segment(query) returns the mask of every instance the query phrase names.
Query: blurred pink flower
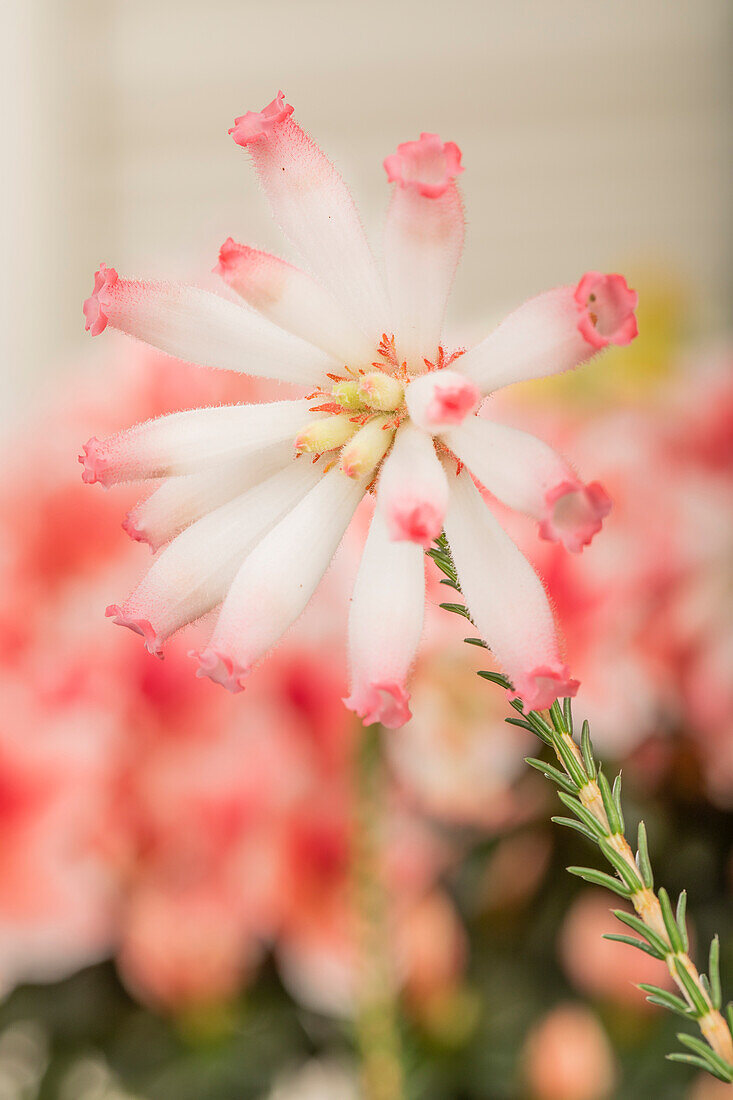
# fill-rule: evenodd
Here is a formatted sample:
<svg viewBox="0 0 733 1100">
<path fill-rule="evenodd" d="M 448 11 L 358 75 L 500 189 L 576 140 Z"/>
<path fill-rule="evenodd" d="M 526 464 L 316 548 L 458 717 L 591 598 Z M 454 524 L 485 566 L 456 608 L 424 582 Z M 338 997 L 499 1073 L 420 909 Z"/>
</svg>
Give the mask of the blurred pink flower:
<svg viewBox="0 0 733 1100">
<path fill-rule="evenodd" d="M 524 1052 L 526 1078 L 532 1100 L 603 1100 L 610 1095 L 615 1080 L 615 1066 L 609 1042 L 596 1017 L 584 1007 L 567 1004 L 556 1008 L 544 1018 L 530 1034 Z"/>
<path fill-rule="evenodd" d="M 622 1004 L 641 1012 L 650 1007 L 636 985 L 641 982 L 653 984 L 666 988 L 674 989 L 666 964 L 620 943 L 603 939 L 605 933 L 624 933 L 624 927 L 612 914 L 612 908 L 629 909 L 619 900 L 618 906 L 601 890 L 587 890 L 580 893 L 568 912 L 559 934 L 559 950 L 561 961 L 568 976 L 578 990 L 588 996 Z"/>
<path fill-rule="evenodd" d="M 535 748 L 532 738 L 505 723 L 506 705 L 500 693 L 481 689 L 477 683 L 474 669 L 461 651 L 461 638 L 451 639 L 448 631 L 436 632 L 435 643 L 421 664 L 413 692 L 411 721 L 386 744 L 390 762 L 406 793 L 424 812 L 449 821 L 496 829 L 531 813 L 531 806 L 517 797 L 516 782 L 527 772 L 523 757 Z M 441 609 L 439 613 L 443 620 L 448 618 Z"/>
<path fill-rule="evenodd" d="M 733 802 L 733 636 L 730 596 L 733 553 L 733 464 L 728 429 L 733 417 L 733 378 L 729 363 L 699 354 L 686 361 L 660 389 L 654 403 L 616 408 L 545 404 L 533 414 L 524 408 L 520 417 L 584 463 L 590 461 L 614 500 L 614 508 L 604 525 L 604 536 L 571 565 L 555 545 L 537 544 L 527 527 L 502 516 L 545 580 L 565 633 L 568 660 L 584 684 L 576 711 L 590 721 L 598 752 L 618 758 L 628 755 L 650 737 L 675 727 L 696 737 L 710 791 L 723 805 Z M 503 409 L 508 420 L 519 414 Z"/>
<path fill-rule="evenodd" d="M 341 704 L 347 673 L 340 640 L 344 607 L 369 519 L 369 506 L 359 514 L 324 584 L 322 599 L 309 610 L 248 693 L 247 705 L 191 676 L 186 650 L 197 637 L 172 639 L 165 662 L 152 662 L 125 632 L 109 632 L 97 611 L 104 590 L 135 569 L 136 548 L 119 537 L 119 516 L 106 495 L 89 495 L 79 483 L 68 455 L 80 423 L 98 417 L 100 401 L 122 419 L 144 417 L 200 399 L 202 372 L 146 351 L 133 353 L 114 371 L 114 402 L 110 402 L 109 374 L 85 387 L 84 405 L 54 401 L 33 434 L 40 465 L 9 467 L 0 487 L 4 518 L 0 546 L 7 582 L 0 596 L 0 666 L 5 703 L 0 732 L 0 984 L 56 978 L 106 954 L 116 955 L 121 976 L 137 998 L 176 1011 L 234 996 L 251 977 L 264 951 L 273 949 L 285 974 L 309 1002 L 332 1003 L 352 996 L 356 963 L 352 890 L 355 724 Z M 393 923 L 404 945 L 412 915 L 452 907 L 433 891 L 447 852 L 395 794 L 390 805 L 383 873 L 394 901 Z M 413 979 L 428 988 L 424 958 L 407 960 L 401 947 L 394 964 L 397 984 Z M 256 385 L 229 378 L 216 391 L 220 399 L 258 393 Z M 462 938 L 455 915 L 444 920 L 454 945 Z M 432 984 L 448 980 L 443 959 Z M 458 969 L 462 956 L 446 948 Z"/>
<path fill-rule="evenodd" d="M 688 1096 L 689 1100 L 727 1100 L 730 1094 L 730 1086 L 727 1082 L 720 1081 L 707 1074 L 702 1074 L 696 1080 L 690 1090 Z"/>
</svg>

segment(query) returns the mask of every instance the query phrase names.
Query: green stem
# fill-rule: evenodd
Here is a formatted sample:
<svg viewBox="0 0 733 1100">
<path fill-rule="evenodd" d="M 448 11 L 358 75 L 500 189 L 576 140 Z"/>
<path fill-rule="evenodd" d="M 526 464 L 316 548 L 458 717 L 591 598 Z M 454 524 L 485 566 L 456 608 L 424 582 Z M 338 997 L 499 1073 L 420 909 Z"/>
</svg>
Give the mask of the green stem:
<svg viewBox="0 0 733 1100">
<path fill-rule="evenodd" d="M 626 837 L 619 776 L 610 785 L 594 755 L 588 723 L 584 723 L 579 743 L 575 741 L 571 700 L 556 701 L 547 713 L 525 712 L 521 700 L 511 702 L 519 716 L 506 719 L 532 733 L 553 751 L 561 769 L 531 757 L 527 762 L 559 787 L 558 797 L 575 818 L 553 817 L 555 823 L 571 827 L 600 849 L 613 874 L 586 867 L 570 867 L 569 871 L 586 881 L 607 888 L 632 903 L 636 917 L 617 909 L 616 917 L 635 932 L 638 939 L 625 935 L 609 936 L 666 962 L 680 996 L 654 986 L 640 986 L 654 1005 L 671 1010 L 699 1027 L 705 1041 L 682 1032 L 678 1037 L 687 1050 L 669 1055 L 669 1059 L 702 1068 L 725 1083 L 733 1085 L 733 1003 L 727 1007 L 727 1021 L 721 1013 L 718 937 L 711 944 L 709 975 L 700 974 L 689 956 L 685 917 L 686 893 L 681 894 L 675 914 L 665 889 L 655 890 L 645 827 L 640 823 L 636 856 Z M 428 553 L 445 576 L 449 585 L 460 593 L 457 575 L 444 535 Z M 477 674 L 509 690 L 511 685 L 504 675 L 492 672 L 481 672 Z M 441 606 L 472 621 L 465 604 L 445 604 Z M 488 647 L 480 638 L 466 638 L 467 643 Z"/>
<path fill-rule="evenodd" d="M 356 777 L 356 812 L 354 834 L 354 873 L 355 905 L 358 927 L 359 975 L 356 1032 L 361 1058 L 362 1087 L 365 1100 L 404 1100 L 404 1080 L 394 978 L 391 959 L 387 904 L 382 865 L 384 816 L 386 788 L 382 749 L 383 730 L 375 724 L 364 729 L 359 747 Z"/>
</svg>

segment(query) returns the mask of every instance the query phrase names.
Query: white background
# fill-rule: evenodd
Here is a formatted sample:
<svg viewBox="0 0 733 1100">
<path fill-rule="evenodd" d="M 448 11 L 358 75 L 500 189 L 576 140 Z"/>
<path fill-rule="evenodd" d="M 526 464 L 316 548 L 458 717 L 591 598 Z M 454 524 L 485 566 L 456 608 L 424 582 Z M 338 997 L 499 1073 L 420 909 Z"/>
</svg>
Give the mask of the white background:
<svg viewBox="0 0 733 1100">
<path fill-rule="evenodd" d="M 387 192 L 381 161 L 400 142 L 432 129 L 463 147 L 469 234 L 454 296 L 453 319 L 481 332 L 501 309 L 546 286 L 576 279 L 587 267 L 628 268 L 649 260 L 668 267 L 688 282 L 708 331 L 724 326 L 731 293 L 731 197 L 733 190 L 731 23 L 733 6 L 728 0 L 454 0 L 450 3 L 322 0 L 2 0 L 0 21 L 3 135 L 1 284 L 2 406 L 6 420 L 27 407 L 51 375 L 71 379 L 77 358 L 92 354 L 79 309 L 100 259 L 126 274 L 206 278 L 226 235 L 284 252 L 243 153 L 225 134 L 235 115 L 264 106 L 281 86 L 302 122 L 352 181 L 378 249 L 379 223 Z"/>
</svg>

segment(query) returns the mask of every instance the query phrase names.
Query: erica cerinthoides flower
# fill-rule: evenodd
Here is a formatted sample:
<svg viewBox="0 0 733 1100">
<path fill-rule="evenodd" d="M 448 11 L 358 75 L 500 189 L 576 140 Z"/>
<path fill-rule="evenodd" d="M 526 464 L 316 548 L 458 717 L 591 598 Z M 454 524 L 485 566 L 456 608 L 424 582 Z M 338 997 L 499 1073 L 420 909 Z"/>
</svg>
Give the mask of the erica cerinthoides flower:
<svg viewBox="0 0 733 1100">
<path fill-rule="evenodd" d="M 476 415 L 482 399 L 500 386 L 573 368 L 610 343 L 626 344 L 634 337 L 636 296 L 620 275 L 586 274 L 576 286 L 560 287 L 525 303 L 471 350 L 444 348 L 441 333 L 446 300 L 463 244 L 464 216 L 456 179 L 462 170 L 460 150 L 431 133 L 401 145 L 384 163 L 393 191 L 384 231 L 385 281 L 380 277 L 348 189 L 329 161 L 293 119 L 281 92 L 267 108 L 238 117 L 230 133 L 250 155 L 275 217 L 309 270 L 227 239 L 221 250 L 217 270 L 239 301 L 179 284 L 128 281 L 102 265 L 84 309 L 88 328 L 95 336 L 109 324 L 187 361 L 297 384 L 307 396 L 293 400 L 197 409 L 156 419 L 84 448 L 84 479 L 108 484 L 136 479 L 164 479 L 126 518 L 127 532 L 160 551 L 146 577 L 123 605 L 107 609 L 116 621 L 142 634 L 150 651 L 160 654 L 167 636 L 222 604 L 208 647 L 195 654 L 202 674 L 235 691 L 306 606 L 365 492 L 376 492 L 376 507 L 350 609 L 351 691 L 346 703 L 366 721 L 398 726 L 410 717 L 406 680 L 421 636 L 424 600 L 424 550 L 445 527 L 473 619 L 528 706 L 540 707 L 577 689 L 560 657 L 553 617 L 540 580 L 486 507 L 474 482 L 479 482 L 504 503 L 536 517 L 541 535 L 579 552 L 599 529 L 610 504 L 599 484 L 584 485 L 569 464 L 536 438 Z"/>
</svg>

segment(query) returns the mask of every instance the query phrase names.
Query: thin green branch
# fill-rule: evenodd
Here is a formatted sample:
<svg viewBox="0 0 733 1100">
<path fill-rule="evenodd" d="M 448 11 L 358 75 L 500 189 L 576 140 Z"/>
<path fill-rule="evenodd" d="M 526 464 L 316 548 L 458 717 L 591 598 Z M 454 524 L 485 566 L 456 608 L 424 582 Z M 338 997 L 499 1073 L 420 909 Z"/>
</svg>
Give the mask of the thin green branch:
<svg viewBox="0 0 733 1100">
<path fill-rule="evenodd" d="M 527 758 L 528 764 L 558 786 L 558 796 L 573 817 L 553 817 L 553 822 L 576 830 L 599 849 L 614 873 L 610 874 L 595 868 L 569 867 L 568 871 L 586 881 L 605 888 L 630 901 L 636 914 L 615 910 L 616 917 L 640 938 L 615 933 L 605 937 L 634 947 L 665 962 L 681 996 L 649 984 L 639 984 L 650 1003 L 696 1022 L 705 1041 L 684 1033 L 677 1036 L 687 1051 L 678 1051 L 668 1056 L 672 1061 L 683 1062 L 704 1070 L 720 1080 L 733 1084 L 733 1004 L 726 1009 L 727 1021 L 721 1014 L 722 995 L 719 968 L 719 942 L 716 935 L 710 947 L 709 976 L 699 973 L 689 956 L 686 920 L 687 894 L 683 891 L 674 911 L 667 891 L 662 887 L 655 891 L 645 823 L 639 823 L 636 854 L 626 840 L 620 773 L 610 784 L 594 753 L 588 721 L 583 721 L 579 743 L 575 740 L 571 699 L 554 702 L 547 715 L 525 710 L 520 699 L 510 701 L 520 717 L 505 720 L 536 734 L 554 753 L 560 768 L 536 758 Z M 444 534 L 428 554 L 459 593 L 460 585 Z M 512 686 L 504 675 L 481 670 L 478 675 L 508 690 Z M 465 604 L 449 603 L 441 606 L 472 621 Z M 468 644 L 489 648 L 480 638 L 466 638 Z"/>
</svg>

